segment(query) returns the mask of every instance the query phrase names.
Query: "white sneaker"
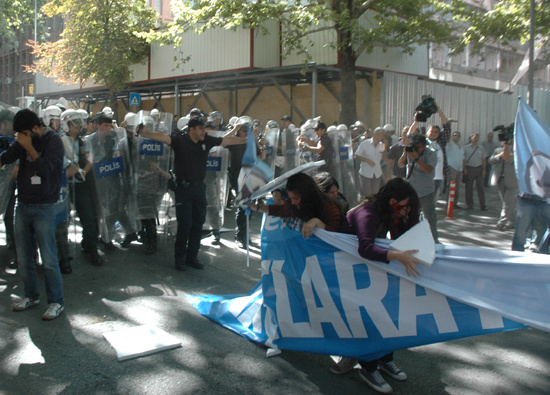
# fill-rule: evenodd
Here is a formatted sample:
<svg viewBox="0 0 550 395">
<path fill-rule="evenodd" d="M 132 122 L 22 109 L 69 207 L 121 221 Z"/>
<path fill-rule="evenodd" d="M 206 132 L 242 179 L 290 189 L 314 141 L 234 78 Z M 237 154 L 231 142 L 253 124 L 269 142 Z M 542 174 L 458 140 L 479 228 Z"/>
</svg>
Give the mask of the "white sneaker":
<svg viewBox="0 0 550 395">
<path fill-rule="evenodd" d="M 31 300 L 30 298 L 24 297 L 18 303 L 13 306 L 13 311 L 23 311 L 31 307 L 33 307 L 39 304 L 40 303 L 39 299 Z"/>
<path fill-rule="evenodd" d="M 47 310 L 46 311 L 43 315 L 42 318 L 44 320 L 52 320 L 58 317 L 64 310 L 64 306 L 58 303 L 50 303 Z"/>
<path fill-rule="evenodd" d="M 359 372 L 360 378 L 370 386 L 370 387 L 379 392 L 388 394 L 393 392 L 393 390 L 389 384 L 382 378 L 378 369 L 373 372 L 370 372 L 363 368 Z"/>
</svg>

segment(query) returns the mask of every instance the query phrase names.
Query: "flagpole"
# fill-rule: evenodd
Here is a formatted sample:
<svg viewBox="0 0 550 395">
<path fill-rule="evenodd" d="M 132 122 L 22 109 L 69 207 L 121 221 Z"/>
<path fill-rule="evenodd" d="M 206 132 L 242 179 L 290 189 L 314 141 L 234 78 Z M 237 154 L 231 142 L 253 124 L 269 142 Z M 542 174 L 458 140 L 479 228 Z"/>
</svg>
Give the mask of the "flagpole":
<svg viewBox="0 0 550 395">
<path fill-rule="evenodd" d="M 534 56 L 535 24 L 535 0 L 530 0 L 530 35 L 529 46 L 530 50 L 529 59 L 529 72 L 528 76 L 529 92 L 529 96 L 528 100 L 530 108 L 534 108 Z"/>
</svg>

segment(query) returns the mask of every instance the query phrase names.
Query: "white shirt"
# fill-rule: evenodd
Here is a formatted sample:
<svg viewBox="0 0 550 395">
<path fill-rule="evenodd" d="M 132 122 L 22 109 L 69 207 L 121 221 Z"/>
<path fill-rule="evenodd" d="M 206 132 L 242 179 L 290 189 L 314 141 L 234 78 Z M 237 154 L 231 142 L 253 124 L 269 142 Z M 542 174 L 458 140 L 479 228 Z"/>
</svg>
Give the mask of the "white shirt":
<svg viewBox="0 0 550 395">
<path fill-rule="evenodd" d="M 434 180 L 443 180 L 444 160 L 443 150 L 441 148 L 439 144 L 435 141 L 428 140 L 429 142 L 429 146 L 436 152 L 437 158 L 437 163 L 435 167 L 434 174 Z"/>
<path fill-rule="evenodd" d="M 367 162 L 361 161 L 360 167 L 359 174 L 366 178 L 378 178 L 382 176 L 381 159 L 382 159 L 384 146 L 381 141 L 376 147 L 373 142 L 373 137 L 362 142 L 355 153 L 355 155 L 365 158 L 369 159 L 375 163 L 374 167 L 370 166 Z"/>
</svg>

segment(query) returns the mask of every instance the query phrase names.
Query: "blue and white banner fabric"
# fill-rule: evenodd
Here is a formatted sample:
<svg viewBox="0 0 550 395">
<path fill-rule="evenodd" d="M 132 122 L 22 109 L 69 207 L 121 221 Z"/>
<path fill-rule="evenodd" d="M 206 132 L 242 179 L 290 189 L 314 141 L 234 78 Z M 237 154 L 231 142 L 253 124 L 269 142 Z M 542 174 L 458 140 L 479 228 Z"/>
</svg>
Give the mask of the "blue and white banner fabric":
<svg viewBox="0 0 550 395">
<path fill-rule="evenodd" d="M 515 165 L 518 182 L 518 187 L 520 194 L 533 195 L 550 201 L 550 129 L 521 97 L 519 101 L 515 122 L 515 138 L 514 142 L 515 160 Z"/>
<path fill-rule="evenodd" d="M 417 265 L 421 274 L 416 279 L 406 275 L 403 265 L 393 261 L 387 264 L 365 260 L 357 254 L 357 240 L 354 236 L 316 230 L 315 235 L 306 240 L 296 226 L 273 217 L 267 217 L 262 232 L 262 280 L 247 296 L 193 296 L 188 298 L 200 313 L 246 338 L 272 347 L 324 354 L 341 355 L 371 360 L 395 350 L 467 337 L 523 328 L 528 324 L 550 332 L 550 264 L 536 254 L 446 246 L 439 246 L 433 266 Z M 388 246 L 389 240 L 378 240 L 379 245 Z"/>
</svg>

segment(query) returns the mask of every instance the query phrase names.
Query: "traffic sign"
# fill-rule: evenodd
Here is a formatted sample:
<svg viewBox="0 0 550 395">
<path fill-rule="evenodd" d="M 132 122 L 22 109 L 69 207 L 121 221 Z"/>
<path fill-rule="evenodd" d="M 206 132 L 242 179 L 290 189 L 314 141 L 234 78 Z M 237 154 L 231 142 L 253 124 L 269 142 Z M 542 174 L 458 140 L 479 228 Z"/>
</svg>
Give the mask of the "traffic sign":
<svg viewBox="0 0 550 395">
<path fill-rule="evenodd" d="M 129 102 L 130 106 L 140 106 L 141 102 L 141 98 L 140 93 L 135 93 L 135 92 L 133 93 L 129 93 Z"/>
</svg>

